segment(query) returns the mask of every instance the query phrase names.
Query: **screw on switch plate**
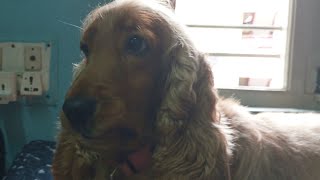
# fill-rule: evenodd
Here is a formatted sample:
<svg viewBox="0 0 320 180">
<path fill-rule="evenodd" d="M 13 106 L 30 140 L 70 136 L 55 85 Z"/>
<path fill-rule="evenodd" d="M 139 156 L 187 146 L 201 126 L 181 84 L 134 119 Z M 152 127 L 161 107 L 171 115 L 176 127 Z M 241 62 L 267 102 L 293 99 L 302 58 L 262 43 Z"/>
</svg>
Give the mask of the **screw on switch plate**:
<svg viewBox="0 0 320 180">
<path fill-rule="evenodd" d="M 24 60 L 25 70 L 28 71 L 39 71 L 41 70 L 42 60 L 42 55 L 41 53 L 42 49 L 41 47 L 33 46 L 25 46 L 24 51 Z"/>
</svg>

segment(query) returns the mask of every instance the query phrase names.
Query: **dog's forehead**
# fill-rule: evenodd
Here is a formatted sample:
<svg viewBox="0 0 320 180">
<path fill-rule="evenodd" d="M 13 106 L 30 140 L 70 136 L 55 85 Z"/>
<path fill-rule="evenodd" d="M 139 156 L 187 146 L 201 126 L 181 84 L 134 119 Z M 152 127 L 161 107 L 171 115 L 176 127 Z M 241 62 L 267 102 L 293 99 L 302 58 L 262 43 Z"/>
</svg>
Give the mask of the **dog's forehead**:
<svg viewBox="0 0 320 180">
<path fill-rule="evenodd" d="M 151 28 L 154 23 L 154 22 L 160 18 L 155 12 L 154 14 L 151 8 L 143 4 L 139 4 L 127 3 L 126 4 L 122 4 L 120 5 L 105 11 L 105 21 L 107 21 L 102 23 L 107 23 L 112 26 L 110 27 L 120 28 L 121 30 L 128 31 L 137 30 L 137 28 Z"/>
<path fill-rule="evenodd" d="M 127 0 L 120 3 L 116 1 L 103 6 L 95 10 L 89 14 L 84 24 L 84 31 L 83 36 L 86 36 L 86 34 L 91 33 L 94 26 L 100 26 L 99 29 L 103 29 L 104 32 L 108 31 L 112 32 L 113 31 L 136 31 L 142 28 L 147 28 L 145 29 L 153 28 L 162 18 L 159 13 L 157 13 L 153 6 L 147 3 L 142 2 L 138 3 L 140 1 L 133 1 Z"/>
</svg>

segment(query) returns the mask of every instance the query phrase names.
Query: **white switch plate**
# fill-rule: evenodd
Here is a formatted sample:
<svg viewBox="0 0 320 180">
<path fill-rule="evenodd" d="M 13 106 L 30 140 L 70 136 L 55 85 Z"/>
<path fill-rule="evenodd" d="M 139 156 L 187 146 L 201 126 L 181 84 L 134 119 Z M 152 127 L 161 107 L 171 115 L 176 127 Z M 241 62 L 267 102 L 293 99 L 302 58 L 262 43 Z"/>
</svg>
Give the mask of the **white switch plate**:
<svg viewBox="0 0 320 180">
<path fill-rule="evenodd" d="M 11 72 L 0 72 L 0 104 L 6 104 L 12 101 L 16 101 L 17 99 L 17 89 L 16 87 L 17 83 L 16 74 Z"/>
<path fill-rule="evenodd" d="M 24 62 L 25 70 L 28 71 L 39 71 L 41 70 L 42 58 L 42 47 L 38 46 L 25 46 L 24 49 Z"/>
<path fill-rule="evenodd" d="M 20 72 L 24 71 L 24 63 L 23 65 L 24 57 L 24 48 L 23 44 L 19 43 L 12 43 L 8 42 L 10 43 L 3 43 L 2 46 L 2 71 L 11 72 Z"/>
<path fill-rule="evenodd" d="M 20 88 L 20 94 L 23 95 L 34 95 L 38 96 L 43 94 L 43 89 L 42 84 L 41 73 L 35 72 L 24 72 L 22 78 Z"/>
<path fill-rule="evenodd" d="M 0 47 L 0 72 L 2 69 L 2 47 Z"/>
<path fill-rule="evenodd" d="M 38 43 L 14 42 L 1 42 L 0 45 L 0 104 L 4 104 L 8 103 L 12 101 L 18 101 L 24 103 L 28 105 L 36 103 L 47 104 L 55 103 L 55 95 L 52 95 L 49 89 L 51 50 L 52 47 L 50 43 L 46 43 L 42 42 Z M 7 78 L 1 79 L 1 73 L 10 73 L 14 74 L 15 79 L 13 84 L 5 79 Z M 12 86 L 12 91 L 7 89 L 7 85 L 8 83 L 10 88 Z M 2 89 L 1 82 L 5 82 L 3 90 Z M 30 81 L 30 77 L 32 77 L 32 84 Z M 53 70 L 55 72 L 56 69 L 54 67 Z"/>
<path fill-rule="evenodd" d="M 0 69 L 0 72 L 14 72 L 18 74 L 22 74 L 25 72 L 37 72 L 41 74 L 43 89 L 45 92 L 49 90 L 50 69 L 51 49 L 51 43 L 35 43 L 13 42 L 5 42 L 0 44 L 0 49 L 2 49 L 2 69 Z M 35 61 L 29 61 L 31 56 L 35 55 Z M 18 82 L 20 82 L 22 78 L 18 77 Z M 37 61 L 39 58 L 41 62 Z"/>
</svg>

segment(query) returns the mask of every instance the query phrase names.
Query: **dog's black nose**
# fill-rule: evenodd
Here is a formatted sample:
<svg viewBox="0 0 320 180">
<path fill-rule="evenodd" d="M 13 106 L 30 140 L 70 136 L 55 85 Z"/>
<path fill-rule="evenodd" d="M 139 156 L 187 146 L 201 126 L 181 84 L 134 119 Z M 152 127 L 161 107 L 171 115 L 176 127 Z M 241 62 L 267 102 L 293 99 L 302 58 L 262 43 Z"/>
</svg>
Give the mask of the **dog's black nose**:
<svg viewBox="0 0 320 180">
<path fill-rule="evenodd" d="M 65 115 L 68 119 L 73 127 L 77 130 L 83 130 L 88 120 L 92 118 L 95 112 L 97 103 L 95 99 L 86 98 L 82 98 L 76 97 L 78 98 L 74 98 L 66 99 L 63 105 L 63 111 Z"/>
</svg>

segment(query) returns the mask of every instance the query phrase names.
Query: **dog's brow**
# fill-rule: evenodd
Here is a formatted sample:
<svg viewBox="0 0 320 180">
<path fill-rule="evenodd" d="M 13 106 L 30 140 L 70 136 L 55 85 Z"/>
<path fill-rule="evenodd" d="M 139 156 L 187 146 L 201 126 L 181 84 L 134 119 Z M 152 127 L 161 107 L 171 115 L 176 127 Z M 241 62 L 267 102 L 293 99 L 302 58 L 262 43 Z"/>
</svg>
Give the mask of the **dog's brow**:
<svg viewBox="0 0 320 180">
<path fill-rule="evenodd" d="M 124 25 L 120 27 L 120 30 L 126 32 L 135 32 L 141 30 L 141 26 L 137 25 L 133 25 L 127 26 L 128 25 Z"/>
</svg>

